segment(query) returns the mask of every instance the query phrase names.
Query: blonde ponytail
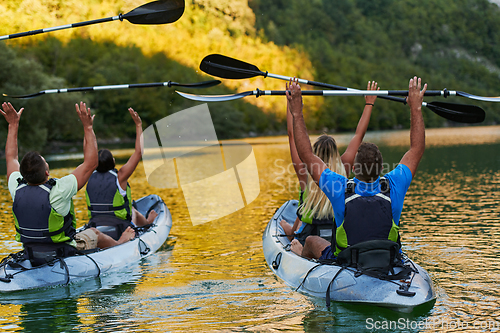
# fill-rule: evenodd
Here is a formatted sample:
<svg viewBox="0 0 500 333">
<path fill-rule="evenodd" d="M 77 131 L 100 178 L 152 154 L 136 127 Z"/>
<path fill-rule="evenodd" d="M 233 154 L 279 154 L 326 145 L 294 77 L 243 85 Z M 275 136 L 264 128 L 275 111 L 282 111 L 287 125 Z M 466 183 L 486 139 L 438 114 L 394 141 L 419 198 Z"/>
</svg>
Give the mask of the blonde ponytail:
<svg viewBox="0 0 500 333">
<path fill-rule="evenodd" d="M 329 200 L 324 193 L 313 180 L 309 174 L 305 191 L 305 197 L 303 202 L 299 209 L 299 213 L 303 215 L 306 213 L 313 218 L 322 219 L 333 218 L 334 215 L 332 206 Z M 313 151 L 315 155 L 322 159 L 330 170 L 336 173 L 347 177 L 344 165 L 343 165 L 335 140 L 331 137 L 323 133 L 316 141 L 313 146 Z"/>
</svg>

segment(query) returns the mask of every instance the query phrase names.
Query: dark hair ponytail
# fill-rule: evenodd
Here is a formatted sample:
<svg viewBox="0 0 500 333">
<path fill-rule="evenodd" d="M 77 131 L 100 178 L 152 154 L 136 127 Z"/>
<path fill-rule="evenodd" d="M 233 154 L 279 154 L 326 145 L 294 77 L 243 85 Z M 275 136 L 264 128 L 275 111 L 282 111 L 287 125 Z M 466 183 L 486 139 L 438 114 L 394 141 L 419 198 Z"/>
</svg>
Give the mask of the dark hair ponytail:
<svg viewBox="0 0 500 333">
<path fill-rule="evenodd" d="M 115 168 L 115 162 L 112 153 L 107 149 L 100 149 L 98 153 L 98 157 L 99 161 L 98 162 L 98 167 L 95 169 L 99 172 L 106 172 Z"/>
</svg>

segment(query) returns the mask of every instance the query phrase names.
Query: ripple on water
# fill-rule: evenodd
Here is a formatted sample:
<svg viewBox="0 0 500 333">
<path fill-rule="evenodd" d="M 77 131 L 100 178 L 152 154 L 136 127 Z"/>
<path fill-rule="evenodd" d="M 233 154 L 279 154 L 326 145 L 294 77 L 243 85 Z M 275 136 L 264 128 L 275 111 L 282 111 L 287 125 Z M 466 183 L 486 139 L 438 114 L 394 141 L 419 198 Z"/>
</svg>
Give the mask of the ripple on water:
<svg viewBox="0 0 500 333">
<path fill-rule="evenodd" d="M 401 221 L 402 246 L 408 255 L 428 271 L 437 288 L 438 297 L 435 306 L 407 315 L 380 308 L 333 303 L 330 309 L 326 309 L 324 300 L 310 297 L 292 290 L 275 277 L 267 266 L 262 251 L 262 233 L 275 209 L 287 200 L 298 197 L 297 179 L 290 165 L 287 138 L 256 138 L 254 150 L 258 166 L 261 190 L 257 199 L 245 208 L 214 222 L 193 226 L 181 189 L 159 189 L 145 181 L 144 169 L 141 164 L 130 180 L 134 200 L 152 192 L 160 195 L 171 210 L 174 224 L 166 247 L 116 278 L 117 284 L 112 276 L 89 281 L 83 285 L 29 293 L 31 301 L 2 299 L 0 331 L 95 331 L 104 332 L 127 331 L 141 332 L 238 331 L 256 331 L 358 332 L 367 330 L 367 319 L 396 323 L 400 320 L 427 324 L 423 331 L 463 331 L 458 324 L 488 321 L 499 322 L 500 293 L 498 286 L 500 275 L 499 243 L 500 237 L 500 159 L 500 126 L 489 128 L 460 128 L 428 131 L 428 147 L 407 195 Z M 368 133 L 366 139 L 378 143 L 388 164 L 398 163 L 408 146 L 408 131 Z M 14 233 L 10 196 L 5 186 L 5 178 L 0 177 L 4 186 L 0 188 L 0 252 L 6 254 L 21 248 L 13 239 Z M 80 190 L 75 201 L 80 226 L 86 218 L 85 197 Z M 342 152 L 351 136 L 343 134 L 338 141 Z M 50 170 L 57 177 L 72 172 L 71 168 Z"/>
</svg>

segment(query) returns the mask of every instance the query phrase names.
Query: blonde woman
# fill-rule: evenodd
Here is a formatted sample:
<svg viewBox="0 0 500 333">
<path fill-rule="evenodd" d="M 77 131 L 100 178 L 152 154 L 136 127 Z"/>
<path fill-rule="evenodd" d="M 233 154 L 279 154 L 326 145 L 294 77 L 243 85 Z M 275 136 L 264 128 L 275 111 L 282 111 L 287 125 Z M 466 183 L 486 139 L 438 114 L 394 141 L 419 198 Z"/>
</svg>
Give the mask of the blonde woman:
<svg viewBox="0 0 500 333">
<path fill-rule="evenodd" d="M 326 240 L 331 240 L 334 213 L 331 203 L 323 192 L 312 179 L 305 166 L 300 159 L 295 146 L 293 128 L 293 121 L 287 99 L 287 126 L 291 157 L 294 168 L 300 184 L 300 192 L 299 207 L 297 211 L 297 217 L 293 226 L 290 226 L 286 221 L 282 220 L 280 224 L 283 228 L 284 232 L 292 242 L 291 250 L 300 255 L 306 238 L 310 235 L 324 236 Z M 367 129 L 371 115 L 372 109 L 377 96 L 365 96 L 365 106 L 361 117 L 358 123 L 354 137 L 351 140 L 345 152 L 340 156 L 337 145 L 333 137 L 323 134 L 316 140 L 313 146 L 313 153 L 324 161 L 330 170 L 347 177 L 352 167 L 356 153 L 363 139 Z M 367 90 L 379 90 L 375 81 L 368 81 Z M 285 89 L 289 89 L 288 82 Z"/>
</svg>

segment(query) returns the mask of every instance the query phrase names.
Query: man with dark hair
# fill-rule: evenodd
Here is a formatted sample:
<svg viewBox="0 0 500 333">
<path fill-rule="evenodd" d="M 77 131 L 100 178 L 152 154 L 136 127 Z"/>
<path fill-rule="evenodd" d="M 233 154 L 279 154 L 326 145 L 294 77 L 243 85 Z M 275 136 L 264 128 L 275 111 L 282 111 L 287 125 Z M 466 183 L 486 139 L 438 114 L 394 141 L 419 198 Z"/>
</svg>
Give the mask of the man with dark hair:
<svg viewBox="0 0 500 333">
<path fill-rule="evenodd" d="M 0 112 L 8 123 L 8 133 L 5 151 L 8 183 L 9 190 L 13 199 L 13 209 L 16 231 L 16 240 L 23 243 L 23 247 L 32 263 L 36 265 L 46 262 L 57 256 L 65 256 L 74 255 L 79 250 L 110 247 L 130 240 L 136 235 L 131 228 L 123 238 L 117 241 L 95 229 L 88 229 L 76 235 L 76 222 L 73 205 L 72 198 L 86 183 L 97 165 L 97 145 L 93 127 L 94 116 L 82 101 L 80 105 L 76 104 L 76 110 L 84 128 L 84 161 L 71 174 L 59 179 L 49 179 L 49 165 L 39 153 L 35 152 L 26 153 L 19 165 L 18 158 L 18 131 L 20 118 L 24 108 L 17 112 L 10 103 L 3 103 Z"/>
<path fill-rule="evenodd" d="M 293 118 L 296 147 L 300 158 L 306 166 L 308 171 L 328 197 L 332 204 L 334 212 L 336 229 L 335 238 L 331 243 L 317 236 L 308 236 L 303 248 L 297 241 L 292 241 L 292 250 L 296 253 L 301 253 L 304 257 L 320 259 L 335 259 L 342 250 L 350 246 L 371 240 L 389 240 L 399 243 L 399 221 L 402 210 L 405 195 L 414 176 L 425 149 L 425 130 L 421 110 L 424 94 L 427 88 L 426 83 L 421 91 L 421 79 L 416 77 L 409 80 L 409 91 L 407 101 L 411 111 L 410 148 L 402 158 L 399 165 L 383 177 L 378 177 L 382 171 L 382 156 L 377 146 L 373 144 L 363 143 L 358 149 L 353 168 L 355 178 L 351 180 L 333 172 L 327 168 L 323 161 L 313 154 L 302 112 L 303 105 L 300 87 L 296 81 L 291 84 L 287 97 Z"/>
<path fill-rule="evenodd" d="M 38 152 L 31 151 L 27 153 L 23 158 L 20 165 L 20 170 L 21 174 L 26 175 L 24 178 L 26 181 L 32 184 L 38 184 L 43 183 L 45 179 L 45 175 L 46 167 L 45 161 Z"/>
<path fill-rule="evenodd" d="M 355 173 L 357 179 L 366 182 L 372 182 L 376 180 L 382 172 L 383 164 L 383 160 L 382 155 L 378 148 L 375 144 L 371 143 L 362 143 L 358 149 L 356 156 L 355 156 L 353 172 Z"/>
</svg>

